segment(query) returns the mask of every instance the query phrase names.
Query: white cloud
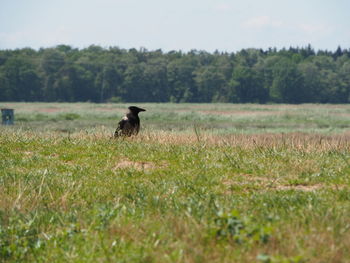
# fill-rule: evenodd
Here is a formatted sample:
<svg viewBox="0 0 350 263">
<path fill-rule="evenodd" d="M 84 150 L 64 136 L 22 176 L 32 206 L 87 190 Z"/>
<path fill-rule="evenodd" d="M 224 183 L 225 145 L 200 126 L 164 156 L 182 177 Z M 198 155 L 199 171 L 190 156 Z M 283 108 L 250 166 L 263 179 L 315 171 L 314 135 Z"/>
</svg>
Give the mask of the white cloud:
<svg viewBox="0 0 350 263">
<path fill-rule="evenodd" d="M 223 2 L 216 4 L 214 8 L 219 11 L 223 11 L 224 12 L 229 11 L 233 8 L 232 7 L 229 3 Z"/>
<path fill-rule="evenodd" d="M 297 28 L 305 33 L 310 34 L 320 34 L 322 35 L 330 33 L 332 30 L 330 26 L 319 24 L 312 24 L 302 23 L 298 25 L 297 24 Z"/>
<path fill-rule="evenodd" d="M 277 28 L 282 26 L 283 24 L 283 22 L 279 20 L 273 19 L 269 16 L 257 16 L 259 17 L 254 17 L 247 20 L 243 22 L 243 26 L 247 28 L 259 29 L 267 27 L 273 27 Z"/>
</svg>

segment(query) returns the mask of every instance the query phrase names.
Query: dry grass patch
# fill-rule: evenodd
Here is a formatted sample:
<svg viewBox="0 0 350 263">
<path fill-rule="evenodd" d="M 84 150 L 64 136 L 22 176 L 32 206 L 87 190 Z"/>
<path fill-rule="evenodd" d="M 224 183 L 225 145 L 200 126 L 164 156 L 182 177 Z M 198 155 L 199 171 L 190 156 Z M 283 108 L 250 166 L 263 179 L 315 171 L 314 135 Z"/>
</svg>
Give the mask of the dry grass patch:
<svg viewBox="0 0 350 263">
<path fill-rule="evenodd" d="M 163 168 L 168 166 L 168 164 L 164 162 L 158 163 L 142 161 L 131 161 L 127 159 L 123 159 L 118 162 L 114 168 L 115 170 L 118 169 L 123 169 L 132 168 L 139 171 L 150 170 Z"/>
<path fill-rule="evenodd" d="M 21 139 L 28 139 L 39 138 L 52 139 L 54 143 L 56 142 L 60 143 L 62 139 L 75 140 L 107 140 L 111 143 L 125 142 L 150 143 L 185 145 L 201 143 L 209 146 L 232 147 L 241 147 L 244 149 L 251 149 L 260 148 L 263 150 L 267 148 L 282 147 L 286 149 L 291 149 L 306 152 L 320 152 L 336 150 L 350 150 L 350 132 L 346 132 L 341 134 L 333 135 L 311 134 L 298 132 L 292 133 L 269 133 L 248 135 L 244 134 L 216 135 L 200 131 L 199 129 L 197 133 L 195 131 L 183 133 L 167 131 L 142 131 L 136 136 L 114 139 L 113 136 L 114 129 L 109 129 L 104 126 L 102 126 L 92 132 L 86 131 L 80 131 L 67 134 L 63 134 L 59 132 L 35 132 L 27 131 L 20 134 Z"/>
<path fill-rule="evenodd" d="M 277 111 L 273 110 L 265 111 L 243 110 L 240 110 L 236 109 L 238 110 L 226 111 L 210 110 L 198 111 L 201 113 L 206 114 L 219 115 L 240 116 L 261 116 L 280 115 L 288 113 L 285 111 Z"/>
<path fill-rule="evenodd" d="M 64 108 L 40 108 L 42 109 L 38 109 L 37 112 L 46 113 L 50 113 L 63 112 L 64 110 Z"/>
<path fill-rule="evenodd" d="M 144 132 L 135 137 L 128 138 L 124 139 L 127 141 L 130 140 L 138 142 L 156 142 L 162 144 L 192 144 L 201 143 L 212 146 L 229 146 L 233 147 L 237 146 L 245 149 L 262 148 L 284 147 L 287 149 L 293 149 L 308 152 L 319 152 L 333 150 L 350 150 L 350 132 L 337 135 L 326 135 L 302 133 L 290 133 L 286 134 L 282 133 L 277 134 L 271 133 L 248 135 L 237 134 L 225 135 L 217 135 L 199 132 L 187 133 L 178 133 L 162 131 L 155 132 Z"/>
<path fill-rule="evenodd" d="M 326 187 L 324 184 L 323 184 L 305 185 L 299 184 L 301 185 L 278 185 L 274 188 L 277 190 L 296 190 L 303 191 L 307 192 L 314 191 L 322 189 Z"/>
<path fill-rule="evenodd" d="M 227 186 L 231 186 L 233 184 L 239 184 L 241 185 L 247 183 L 247 184 L 256 183 L 262 185 L 269 184 L 275 181 L 270 179 L 269 178 L 256 176 L 248 174 L 240 174 L 231 177 L 224 180 L 223 181 L 222 183 Z"/>
<path fill-rule="evenodd" d="M 340 190 L 347 188 L 347 185 L 328 185 L 323 183 L 309 184 L 289 184 L 281 178 L 271 178 L 256 176 L 248 174 L 242 174 L 236 175 L 225 179 L 221 182 L 225 187 L 225 193 L 228 194 L 232 193 L 233 190 L 237 188 L 239 192 L 240 191 L 248 191 L 252 190 L 265 191 L 275 190 L 282 191 L 294 190 L 308 192 L 325 189 Z"/>
<path fill-rule="evenodd" d="M 226 194 L 230 194 L 233 192 L 246 192 L 259 190 L 272 189 L 270 188 L 274 186 L 276 179 L 272 179 L 264 177 L 256 176 L 248 174 L 238 174 L 240 175 L 235 175 L 228 178 L 226 178 L 221 182 L 224 186 L 224 193 Z"/>
</svg>

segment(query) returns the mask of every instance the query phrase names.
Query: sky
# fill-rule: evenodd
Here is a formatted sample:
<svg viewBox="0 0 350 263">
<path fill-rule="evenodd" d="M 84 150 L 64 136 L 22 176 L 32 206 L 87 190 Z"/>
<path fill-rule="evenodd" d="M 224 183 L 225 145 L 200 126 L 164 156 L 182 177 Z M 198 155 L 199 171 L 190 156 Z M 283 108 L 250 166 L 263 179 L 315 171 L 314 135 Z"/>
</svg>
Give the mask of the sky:
<svg viewBox="0 0 350 263">
<path fill-rule="evenodd" d="M 135 48 L 145 48 L 149 50 L 161 49 L 165 51 L 177 50 L 188 51 L 194 49 L 212 52 L 216 50 L 224 52 L 235 52 L 245 48 L 259 48 L 266 49 L 270 47 L 282 48 L 311 46 L 317 50 L 334 50 L 339 46 L 350 49 L 350 0 L 0 0 L 0 49 L 14 49 L 28 47 L 36 49 L 51 47 L 61 44 L 65 44 L 77 48 L 85 48 L 91 45 L 99 45 L 106 48 L 113 46 L 126 49 Z"/>
</svg>

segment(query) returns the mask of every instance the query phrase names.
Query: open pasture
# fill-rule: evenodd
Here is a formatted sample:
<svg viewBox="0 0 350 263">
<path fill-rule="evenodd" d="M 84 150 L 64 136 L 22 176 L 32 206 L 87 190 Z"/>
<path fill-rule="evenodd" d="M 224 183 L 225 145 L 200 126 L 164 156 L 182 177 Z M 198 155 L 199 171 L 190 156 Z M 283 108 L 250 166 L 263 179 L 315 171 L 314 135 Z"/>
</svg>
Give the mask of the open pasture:
<svg viewBox="0 0 350 263">
<path fill-rule="evenodd" d="M 136 105 L 148 110 L 141 115 L 142 124 L 144 131 L 169 131 L 193 134 L 194 128 L 212 134 L 246 134 L 300 132 L 328 134 L 342 133 L 348 131 L 350 127 L 350 105 L 319 105 L 313 104 L 291 105 L 268 105 L 246 104 L 171 104 L 141 103 Z M 103 104 L 81 103 L 1 103 L 1 107 L 15 108 L 16 118 L 16 130 L 20 128 L 33 131 L 68 132 L 92 131 L 96 128 L 103 127 L 112 133 L 118 121 L 123 115 L 130 104 Z"/>
<path fill-rule="evenodd" d="M 111 136 L 127 105 L 123 104 L 100 104 L 78 103 L 74 104 L 46 103 L 2 103 L 1 107 L 15 108 L 16 125 L 0 129 L 0 262 L 265 262 L 350 262 L 350 105 L 267 105 L 193 104 L 136 104 L 148 110 L 140 115 L 143 128 L 137 137 L 113 140 Z"/>
</svg>

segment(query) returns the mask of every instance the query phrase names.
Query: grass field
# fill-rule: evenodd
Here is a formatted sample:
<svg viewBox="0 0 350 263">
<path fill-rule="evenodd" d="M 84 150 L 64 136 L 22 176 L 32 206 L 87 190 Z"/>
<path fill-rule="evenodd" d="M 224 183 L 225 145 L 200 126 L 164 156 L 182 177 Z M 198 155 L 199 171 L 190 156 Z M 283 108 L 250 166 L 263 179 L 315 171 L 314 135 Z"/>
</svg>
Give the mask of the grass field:
<svg viewBox="0 0 350 263">
<path fill-rule="evenodd" d="M 346 132 L 350 127 L 350 105 L 280 105 L 232 104 L 138 104 L 138 106 L 146 108 L 148 112 L 142 113 L 143 127 L 146 132 L 156 130 L 182 132 L 193 134 L 194 127 L 212 134 L 243 134 L 301 132 L 331 134 Z M 38 131 L 78 132 L 82 130 L 94 131 L 102 126 L 112 133 L 117 123 L 125 112 L 128 105 L 122 104 L 56 103 L 1 103 L 1 107 L 14 108 L 17 122 L 16 128 Z"/>
<path fill-rule="evenodd" d="M 1 103 L 0 107 L 15 108 L 16 125 L 0 128 L 0 262 L 350 262 L 350 105 L 266 105 L 192 104 L 137 104 L 148 111 L 141 114 L 142 130 L 137 137 L 113 140 L 111 136 L 127 105 L 117 104 Z"/>
</svg>

